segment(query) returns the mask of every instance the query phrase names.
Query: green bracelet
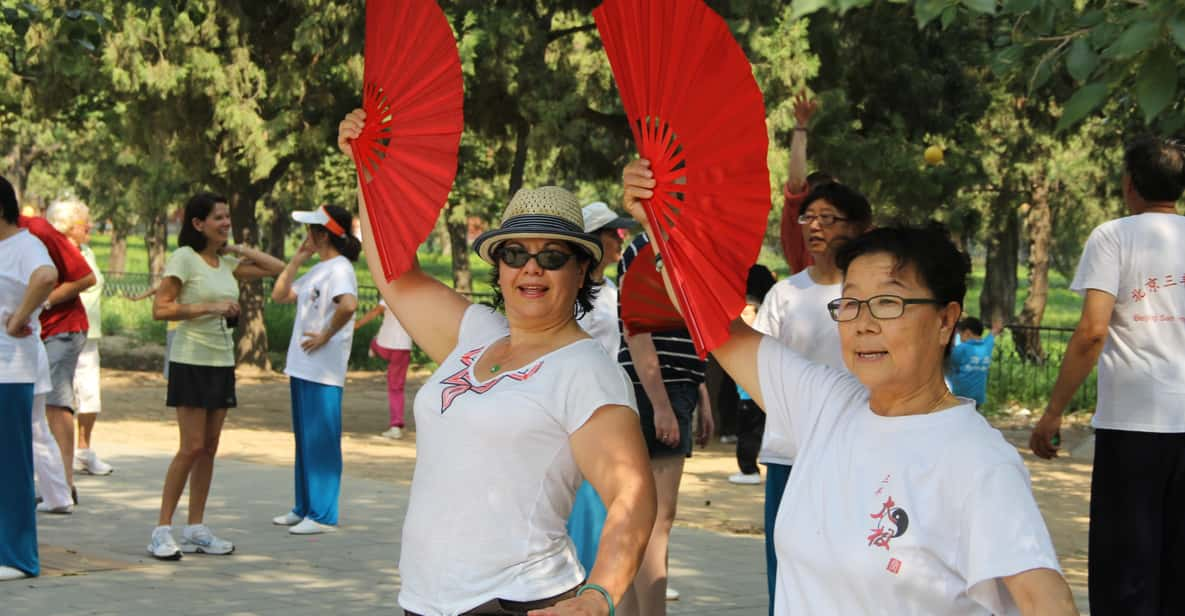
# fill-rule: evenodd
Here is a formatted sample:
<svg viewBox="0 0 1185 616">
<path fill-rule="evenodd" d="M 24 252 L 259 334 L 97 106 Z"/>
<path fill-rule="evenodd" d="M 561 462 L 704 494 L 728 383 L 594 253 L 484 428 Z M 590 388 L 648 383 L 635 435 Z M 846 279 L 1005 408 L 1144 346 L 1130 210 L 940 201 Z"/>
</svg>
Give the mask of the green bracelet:
<svg viewBox="0 0 1185 616">
<path fill-rule="evenodd" d="M 587 583 L 578 589 L 576 595 L 579 596 L 589 590 L 595 591 L 601 594 L 609 606 L 609 616 L 615 616 L 615 607 L 610 593 L 603 587 L 597 584 L 591 583 Z"/>
</svg>

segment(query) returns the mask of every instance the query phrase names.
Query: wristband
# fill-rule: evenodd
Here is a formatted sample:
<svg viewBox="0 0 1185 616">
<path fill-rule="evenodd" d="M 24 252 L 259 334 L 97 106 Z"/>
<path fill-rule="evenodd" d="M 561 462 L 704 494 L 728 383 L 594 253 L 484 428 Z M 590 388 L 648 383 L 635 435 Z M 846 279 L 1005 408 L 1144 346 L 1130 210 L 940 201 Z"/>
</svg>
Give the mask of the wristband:
<svg viewBox="0 0 1185 616">
<path fill-rule="evenodd" d="M 662 257 L 662 255 L 656 252 L 655 255 L 655 271 L 661 274 L 664 268 L 664 263 Z"/>
<path fill-rule="evenodd" d="M 615 616 L 615 607 L 610 594 L 605 588 L 597 584 L 587 583 L 579 588 L 576 593 L 576 596 L 579 596 L 585 592 L 590 590 L 595 591 L 601 594 L 609 606 L 609 616 Z"/>
<path fill-rule="evenodd" d="M 792 130 L 795 132 L 800 132 L 798 131 L 804 132 L 808 132 L 808 129 L 805 127 L 796 127 Z"/>
</svg>

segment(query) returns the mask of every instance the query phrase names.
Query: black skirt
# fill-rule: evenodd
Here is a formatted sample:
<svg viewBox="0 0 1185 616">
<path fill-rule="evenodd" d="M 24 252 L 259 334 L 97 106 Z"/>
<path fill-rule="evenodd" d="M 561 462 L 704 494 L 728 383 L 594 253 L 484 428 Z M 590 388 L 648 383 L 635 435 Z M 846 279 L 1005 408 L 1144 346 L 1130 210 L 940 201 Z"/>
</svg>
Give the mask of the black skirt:
<svg viewBox="0 0 1185 616">
<path fill-rule="evenodd" d="M 191 407 L 212 410 L 231 408 L 238 406 L 235 391 L 235 372 L 232 366 L 204 366 L 169 361 L 169 368 L 166 407 Z"/>
</svg>

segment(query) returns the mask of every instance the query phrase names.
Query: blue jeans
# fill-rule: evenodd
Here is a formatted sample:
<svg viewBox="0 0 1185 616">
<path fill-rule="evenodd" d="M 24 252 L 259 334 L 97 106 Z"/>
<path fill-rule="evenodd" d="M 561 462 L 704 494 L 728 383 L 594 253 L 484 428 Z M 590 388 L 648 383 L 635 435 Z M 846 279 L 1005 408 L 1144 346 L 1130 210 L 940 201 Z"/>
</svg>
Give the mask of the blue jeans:
<svg viewBox="0 0 1185 616">
<path fill-rule="evenodd" d="M 792 467 L 787 465 L 770 463 L 766 465 L 767 469 L 765 488 L 765 506 L 764 511 L 766 556 L 767 566 L 767 580 L 769 599 L 769 615 L 774 616 L 774 603 L 777 575 L 777 560 L 774 542 L 774 533 L 777 514 L 781 504 L 784 492 Z"/>
<path fill-rule="evenodd" d="M 341 448 L 341 408 L 343 387 L 321 384 L 290 377 L 293 426 L 296 446 L 295 465 L 295 505 L 293 513 L 303 518 L 308 517 L 321 524 L 336 525 L 338 521 L 338 505 L 343 464 Z"/>
<path fill-rule="evenodd" d="M 40 575 L 35 508 L 32 431 L 33 383 L 0 383 L 0 477 L 0 565 L 15 568 L 31 576 Z"/>
</svg>

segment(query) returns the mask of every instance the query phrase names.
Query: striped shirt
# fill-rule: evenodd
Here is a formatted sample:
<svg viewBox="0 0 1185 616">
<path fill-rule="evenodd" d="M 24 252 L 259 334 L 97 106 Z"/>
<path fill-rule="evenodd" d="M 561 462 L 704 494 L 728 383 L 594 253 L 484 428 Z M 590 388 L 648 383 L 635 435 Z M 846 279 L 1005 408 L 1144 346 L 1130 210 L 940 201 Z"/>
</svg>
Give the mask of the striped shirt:
<svg viewBox="0 0 1185 616">
<path fill-rule="evenodd" d="M 704 382 L 704 376 L 706 361 L 699 358 L 688 330 L 684 329 L 659 332 L 653 332 L 652 337 L 661 368 L 662 377 L 665 384 L 686 383 L 697 385 Z M 639 233 L 624 252 L 618 267 L 618 283 L 637 254 L 650 240 L 645 233 Z M 627 373 L 635 385 L 641 385 L 624 337 L 624 325 L 619 318 L 619 328 L 623 333 L 622 343 L 618 356 L 618 361 Z"/>
</svg>

